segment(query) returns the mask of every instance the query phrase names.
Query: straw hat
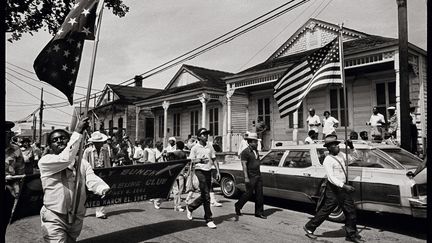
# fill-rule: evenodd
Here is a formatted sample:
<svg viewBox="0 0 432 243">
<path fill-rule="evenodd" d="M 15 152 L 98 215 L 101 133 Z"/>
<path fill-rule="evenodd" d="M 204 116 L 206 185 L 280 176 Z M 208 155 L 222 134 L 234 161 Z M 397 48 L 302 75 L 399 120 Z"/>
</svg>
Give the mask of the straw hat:
<svg viewBox="0 0 432 243">
<path fill-rule="evenodd" d="M 250 140 L 254 140 L 261 141 L 261 139 L 258 139 L 258 137 L 257 133 L 249 133 L 247 137 L 246 137 L 243 139 Z"/>
<path fill-rule="evenodd" d="M 326 136 L 324 140 L 324 145 L 322 146 L 326 147 L 330 146 L 332 144 L 338 144 L 341 142 L 337 140 L 337 136 L 333 134 L 330 134 Z"/>
<path fill-rule="evenodd" d="M 98 131 L 92 133 L 90 139 L 89 137 L 88 142 L 104 142 L 109 138 L 106 135 Z"/>
</svg>

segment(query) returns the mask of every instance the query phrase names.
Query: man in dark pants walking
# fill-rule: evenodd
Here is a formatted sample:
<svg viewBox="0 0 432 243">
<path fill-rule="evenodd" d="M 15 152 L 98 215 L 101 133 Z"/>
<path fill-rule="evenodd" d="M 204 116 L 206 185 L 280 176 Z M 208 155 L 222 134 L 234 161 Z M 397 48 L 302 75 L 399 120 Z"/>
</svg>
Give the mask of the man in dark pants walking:
<svg viewBox="0 0 432 243">
<path fill-rule="evenodd" d="M 327 181 L 324 200 L 322 205 L 316 214 L 303 228 L 309 238 L 316 239 L 317 237 L 313 233 L 317 227 L 319 227 L 327 218 L 334 209 L 339 205 L 342 209 L 346 217 L 345 227 L 346 233 L 346 240 L 353 242 L 362 242 L 358 233 L 356 225 L 356 212 L 353 199 L 351 193 L 355 191 L 355 188 L 348 184 L 346 180 L 346 168 L 345 163 L 346 155 L 339 151 L 339 141 L 337 141 L 337 136 L 330 134 L 325 137 L 325 141 L 324 147 L 327 147 L 329 153 L 324 160 L 323 165 L 325 169 L 327 177 Z M 346 144 L 352 149 L 354 148 L 351 142 Z"/>
<path fill-rule="evenodd" d="M 267 217 L 263 215 L 263 183 L 260 171 L 260 164 L 259 155 L 257 149 L 259 139 L 256 133 L 251 133 L 245 138 L 247 141 L 249 146 L 241 152 L 241 161 L 243 169 L 246 187 L 246 191 L 235 204 L 235 211 L 238 216 L 242 215 L 241 210 L 245 203 L 254 195 L 255 197 L 255 216 L 259 218 L 266 219 Z"/>
<path fill-rule="evenodd" d="M 216 160 L 216 153 L 212 145 L 207 142 L 210 131 L 205 128 L 200 128 L 197 132 L 199 143 L 193 146 L 190 153 L 190 158 L 195 165 L 195 173 L 199 181 L 200 197 L 196 198 L 193 202 L 186 206 L 187 217 L 189 220 L 193 220 L 192 212 L 203 204 L 205 214 L 204 218 L 208 227 L 212 229 L 216 228 L 212 218 L 212 214 L 210 206 L 210 202 L 211 174 L 211 169 L 213 164 L 216 169 L 216 180 L 219 181 L 220 179 L 220 175 L 218 162 Z"/>
</svg>

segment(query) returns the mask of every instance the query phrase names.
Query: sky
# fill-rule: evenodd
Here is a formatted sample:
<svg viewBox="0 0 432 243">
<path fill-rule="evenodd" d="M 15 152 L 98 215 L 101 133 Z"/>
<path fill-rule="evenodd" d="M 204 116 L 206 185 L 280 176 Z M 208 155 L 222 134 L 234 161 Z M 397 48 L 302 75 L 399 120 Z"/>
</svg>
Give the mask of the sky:
<svg viewBox="0 0 432 243">
<path fill-rule="evenodd" d="M 130 9 L 124 18 L 120 18 L 105 8 L 103 14 L 92 87 L 95 92 L 103 89 L 106 84 L 119 84 L 158 66 L 218 37 L 287 2 L 279 0 L 152 0 L 141 1 L 123 0 Z M 264 61 L 311 17 L 335 24 L 343 23 L 345 27 L 370 34 L 396 38 L 398 34 L 396 0 L 311 0 L 299 7 L 235 39 L 184 63 L 206 68 L 236 73 Z M 41 30 L 33 35 L 24 34 L 22 39 L 11 43 L 6 40 L 6 120 L 16 121 L 26 117 L 39 107 L 40 87 L 44 88 L 44 102 L 50 104 L 68 101 L 61 92 L 45 83 L 39 81 L 33 70 L 33 63 L 36 57 L 53 36 Z M 426 51 L 426 0 L 408 1 L 408 41 Z M 75 99 L 84 97 L 88 85 L 93 45 L 93 41 L 86 41 L 75 90 Z M 43 114 L 45 128 L 55 127 L 62 128 L 70 124 L 74 107 L 68 106 L 56 109 L 48 107 Z M 182 65 L 178 65 L 168 70 L 144 80 L 143 87 L 163 89 Z M 31 123 L 17 125 L 16 127 L 30 128 Z"/>
</svg>

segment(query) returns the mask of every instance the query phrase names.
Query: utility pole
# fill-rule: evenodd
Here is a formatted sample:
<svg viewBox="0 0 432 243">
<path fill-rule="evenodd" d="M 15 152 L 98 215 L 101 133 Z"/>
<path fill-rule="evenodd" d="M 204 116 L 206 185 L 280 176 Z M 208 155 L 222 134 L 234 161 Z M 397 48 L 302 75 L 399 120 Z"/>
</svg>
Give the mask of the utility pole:
<svg viewBox="0 0 432 243">
<path fill-rule="evenodd" d="M 42 144 L 42 134 L 43 118 L 43 111 L 44 107 L 43 96 L 43 88 L 41 88 L 41 99 L 39 115 L 40 115 L 39 128 L 39 143 Z"/>
<path fill-rule="evenodd" d="M 410 116 L 409 114 L 410 106 L 409 102 L 410 98 L 409 85 L 408 62 L 408 38 L 407 15 L 407 0 L 396 0 L 398 7 L 398 28 L 399 50 L 399 71 L 400 83 L 399 87 L 400 93 L 400 122 L 401 142 L 400 140 L 401 147 L 411 152 L 411 145 Z"/>
<path fill-rule="evenodd" d="M 36 111 L 33 114 L 33 121 L 32 125 L 33 123 L 32 127 L 33 131 L 32 141 L 35 142 L 36 140 L 36 128 L 37 124 Z"/>
</svg>

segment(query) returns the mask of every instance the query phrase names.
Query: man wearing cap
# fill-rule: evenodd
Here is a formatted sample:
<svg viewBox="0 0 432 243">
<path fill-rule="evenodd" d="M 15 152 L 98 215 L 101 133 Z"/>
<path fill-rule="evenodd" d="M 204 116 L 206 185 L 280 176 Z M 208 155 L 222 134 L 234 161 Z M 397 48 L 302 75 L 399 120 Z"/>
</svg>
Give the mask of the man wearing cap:
<svg viewBox="0 0 432 243">
<path fill-rule="evenodd" d="M 313 108 L 309 108 L 309 114 L 306 120 L 306 121 L 308 125 L 308 130 L 314 130 L 316 134 L 317 138 L 318 137 L 319 129 L 318 129 L 321 124 L 321 122 L 319 116 L 315 114 L 315 109 Z"/>
<path fill-rule="evenodd" d="M 81 231 L 85 214 L 86 188 L 94 193 L 103 197 L 107 194 L 110 188 L 101 178 L 95 175 L 93 170 L 87 160 L 83 159 L 80 164 L 80 186 L 78 206 L 75 219 L 73 223 L 68 223 L 72 216 L 72 201 L 75 185 L 75 159 L 81 143 L 83 131 L 89 126 L 87 117 L 79 122 L 71 136 L 66 130 L 58 129 L 51 131 L 48 136 L 48 146 L 50 146 L 51 154 L 46 154 L 40 159 L 38 164 L 40 170 L 42 186 L 44 192 L 43 203 L 40 213 L 43 238 L 45 242 L 75 242 Z"/>
<path fill-rule="evenodd" d="M 347 183 L 346 178 L 347 176 L 345 163 L 346 155 L 339 150 L 339 141 L 337 141 L 337 135 L 326 135 L 324 142 L 326 143 L 322 145 L 328 149 L 329 153 L 325 158 L 323 164 L 327 177 L 326 189 L 325 189 L 323 201 L 316 214 L 303 228 L 309 238 L 315 239 L 318 237 L 312 233 L 320 226 L 337 206 L 341 207 L 345 215 L 346 219 L 345 223 L 346 239 L 347 241 L 356 242 L 361 242 L 361 240 L 356 227 L 356 212 L 353 199 L 351 193 L 355 191 L 355 188 Z M 348 140 L 346 144 L 352 149 L 354 149 L 352 142 Z"/>
<path fill-rule="evenodd" d="M 5 121 L 5 147 L 5 173 L 6 181 L 5 185 L 4 204 L 4 211 L 3 226 L 2 230 L 4 234 L 6 232 L 6 228 L 9 222 L 12 211 L 13 205 L 14 205 L 15 197 L 19 191 L 19 182 L 15 180 L 12 180 L 12 176 L 16 175 L 20 175 L 24 174 L 25 165 L 23 155 L 19 147 L 12 143 L 12 137 L 14 136 L 14 132 L 10 130 L 16 125 L 10 121 Z"/>
<path fill-rule="evenodd" d="M 96 168 L 107 168 L 111 167 L 111 166 L 108 148 L 103 144 L 107 141 L 108 137 L 104 134 L 98 131 L 96 131 L 91 134 L 91 136 L 88 140 L 89 143 L 93 143 L 89 147 L 85 149 L 83 155 L 83 159 L 87 160 L 93 169 Z M 105 207 L 95 207 L 96 217 L 102 219 L 106 219 L 107 217 L 105 213 Z"/>
<path fill-rule="evenodd" d="M 394 138 L 396 138 L 396 133 L 398 126 L 398 120 L 395 111 L 395 107 L 393 106 L 391 106 L 387 108 L 387 109 L 389 113 L 388 126 L 388 133 Z"/>
<path fill-rule="evenodd" d="M 259 155 L 257 149 L 258 142 L 259 140 L 256 133 L 249 133 L 249 135 L 245 138 L 248 142 L 248 147 L 242 151 L 241 156 L 241 163 L 243 168 L 246 191 L 235 204 L 235 212 L 238 216 L 242 215 L 241 210 L 245 203 L 254 195 L 255 197 L 255 217 L 263 219 L 267 218 L 263 213 L 263 183 L 260 171 L 260 164 Z"/>
<path fill-rule="evenodd" d="M 199 142 L 194 146 L 192 148 L 189 156 L 193 163 L 195 163 L 195 173 L 199 181 L 200 196 L 196 198 L 193 202 L 186 206 L 187 216 L 189 220 L 193 220 L 192 213 L 193 211 L 202 205 L 203 205 L 204 209 L 204 218 L 206 222 L 208 227 L 213 229 L 217 227 L 213 222 L 211 209 L 210 204 L 210 191 L 212 179 L 211 170 L 213 164 L 216 169 L 216 180 L 219 181 L 220 179 L 220 175 L 219 166 L 215 159 L 216 159 L 216 155 L 212 145 L 207 142 L 210 131 L 205 128 L 200 128 L 197 132 L 198 140 Z"/>
</svg>

